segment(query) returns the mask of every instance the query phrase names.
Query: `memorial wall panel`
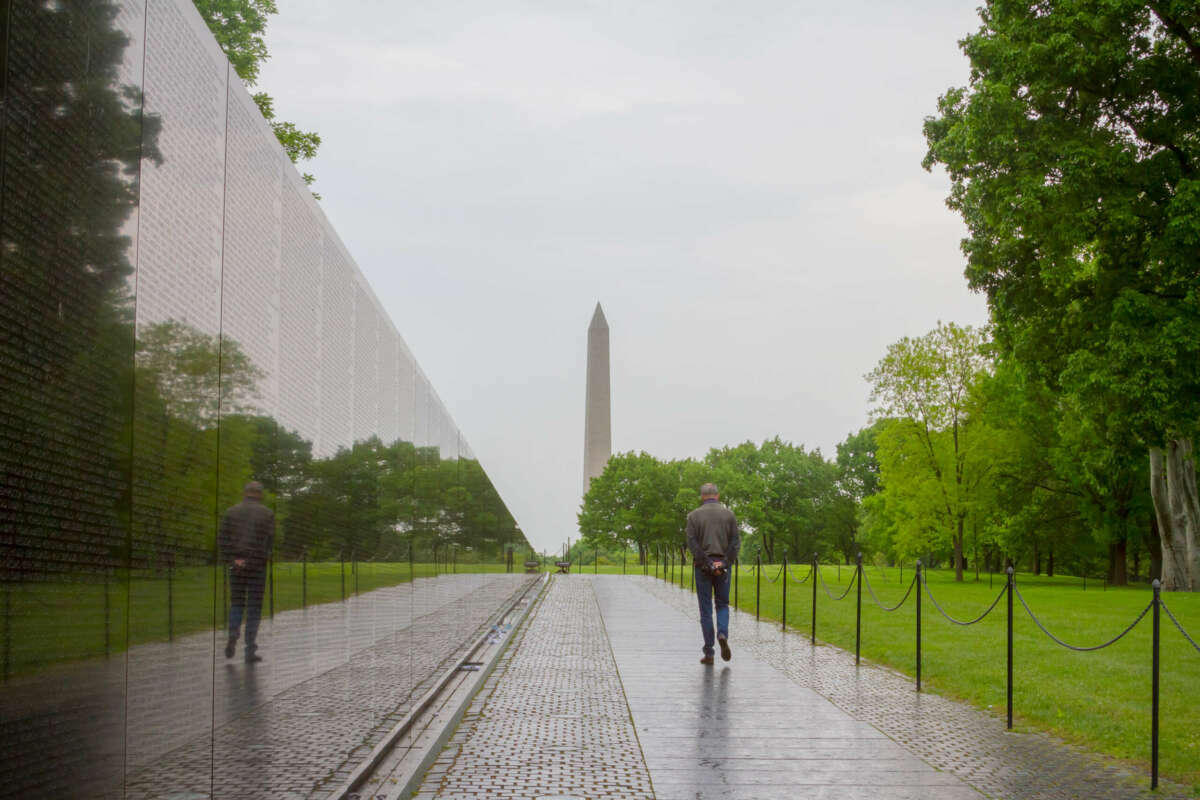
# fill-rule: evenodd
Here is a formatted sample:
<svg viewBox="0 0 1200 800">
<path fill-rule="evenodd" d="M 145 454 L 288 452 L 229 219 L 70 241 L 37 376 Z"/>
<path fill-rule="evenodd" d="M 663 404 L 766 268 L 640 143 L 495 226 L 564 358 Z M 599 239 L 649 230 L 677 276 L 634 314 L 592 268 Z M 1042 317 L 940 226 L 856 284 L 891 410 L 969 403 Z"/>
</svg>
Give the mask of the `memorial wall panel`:
<svg viewBox="0 0 1200 800">
<path fill-rule="evenodd" d="M 312 796 L 328 792 L 372 738 L 393 724 L 518 583 L 494 572 L 511 518 L 436 393 L 188 0 L 6 5 L 0 234 L 0 367 L 0 551 L 2 674 L 0 689 L 0 797 L 80 796 L 112 798 Z M 244 541 L 235 507 L 268 509 Z M 251 646 L 255 610 L 262 620 Z"/>
<path fill-rule="evenodd" d="M 132 468 L 132 545 L 128 613 L 131 640 L 127 658 L 126 790 L 152 796 L 155 763 L 166 753 L 192 745 L 202 754 L 213 733 L 214 638 L 187 634 L 209 627 L 219 614 L 218 593 L 223 582 L 214 562 L 219 471 L 221 286 L 228 66 L 202 22 L 187 8 L 169 0 L 151 0 L 146 5 L 145 115 L 158 121 L 155 151 L 143 147 L 139 252 L 136 281 L 137 352 L 135 357 Z M 180 777 L 194 791 L 207 784 L 202 762 Z M 162 641 L 180 644 L 171 654 L 136 644 Z"/>
<path fill-rule="evenodd" d="M 0 795 L 30 797 L 61 792 L 79 781 L 101 787 L 119 786 L 124 755 L 124 671 L 119 657 L 126 634 L 123 612 L 127 588 L 123 573 L 129 534 L 129 379 L 133 350 L 131 278 L 136 254 L 131 231 L 138 220 L 138 147 L 141 137 L 142 24 L 139 6 L 97 2 L 84 7 L 26 3 L 6 4 L 2 216 L 0 223 L 0 364 L 4 383 L 0 398 L 0 573 L 3 595 L 2 673 L 4 689 L 0 696 Z M 96 659 L 88 671 L 72 666 L 83 659 Z"/>
</svg>

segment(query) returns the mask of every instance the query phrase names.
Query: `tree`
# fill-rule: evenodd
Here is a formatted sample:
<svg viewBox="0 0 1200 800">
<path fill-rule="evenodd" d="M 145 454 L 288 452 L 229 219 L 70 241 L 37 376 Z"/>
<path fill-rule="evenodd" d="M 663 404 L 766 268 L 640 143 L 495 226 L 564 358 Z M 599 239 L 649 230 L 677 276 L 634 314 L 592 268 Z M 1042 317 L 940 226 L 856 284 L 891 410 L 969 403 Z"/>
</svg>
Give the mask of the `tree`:
<svg viewBox="0 0 1200 800">
<path fill-rule="evenodd" d="M 602 547 L 612 543 L 623 545 L 631 542 L 636 544 L 643 564 L 648 551 L 657 545 L 669 543 L 679 529 L 679 521 L 674 505 L 679 487 L 675 470 L 646 453 L 630 453 L 615 454 L 610 458 L 603 473 L 592 480 L 578 516 L 579 530 L 591 543 Z"/>
<path fill-rule="evenodd" d="M 962 581 L 964 532 L 966 520 L 981 484 L 991 466 L 986 455 L 990 443 L 987 432 L 971 412 L 971 388 L 989 366 L 984 350 L 986 331 L 939 322 L 937 329 L 915 339 L 907 337 L 890 346 L 886 355 L 866 378 L 872 385 L 871 399 L 878 402 L 872 416 L 894 418 L 879 436 L 879 454 L 886 491 L 905 491 L 911 530 L 932 528 L 928 515 L 936 509 L 951 540 L 957 581 Z"/>
<path fill-rule="evenodd" d="M 983 26 L 961 42 L 972 68 L 969 87 L 951 89 L 939 99 L 939 115 L 924 121 L 929 148 L 924 166 L 945 165 L 953 184 L 948 204 L 962 215 L 970 232 L 963 244 L 970 286 L 987 294 L 998 344 L 1082 408 L 1104 418 L 1104 428 L 1149 454 L 1151 485 L 1163 553 L 1163 579 L 1165 588 L 1200 590 L 1200 502 L 1197 498 L 1193 441 L 1200 423 L 1200 244 L 1200 7 L 1190 0 L 1141 0 L 1024 2 L 992 0 L 981 9 Z"/>
<path fill-rule="evenodd" d="M 866 498 L 876 494 L 879 490 L 880 467 L 877 456 L 877 434 L 885 422 L 881 420 L 850 435 L 842 442 L 837 444 L 836 471 L 836 484 L 838 492 L 835 498 L 834 524 L 839 547 L 848 563 L 861 549 L 859 534 L 862 523 L 862 503 Z"/>
<path fill-rule="evenodd" d="M 193 0 L 194 4 L 238 75 L 247 87 L 256 86 L 259 75 L 261 63 L 270 57 L 264 38 L 268 16 L 279 13 L 274 0 Z M 317 133 L 301 131 L 294 123 L 276 120 L 273 97 L 264 92 L 257 92 L 251 95 L 292 162 L 314 159 L 322 140 Z M 302 177 L 310 186 L 315 180 L 311 174 L 304 173 Z"/>
<path fill-rule="evenodd" d="M 806 560 L 815 552 L 839 549 L 835 527 L 835 467 L 824 459 L 819 450 L 806 451 L 804 447 L 774 437 L 757 446 L 750 442 L 735 446 L 710 450 L 704 461 L 712 468 L 724 498 L 739 520 L 752 534 L 753 542 L 761 545 L 770 561 L 777 555 L 776 549 L 780 544 L 789 558 Z M 843 506 L 840 510 L 844 520 L 845 510 Z"/>
</svg>

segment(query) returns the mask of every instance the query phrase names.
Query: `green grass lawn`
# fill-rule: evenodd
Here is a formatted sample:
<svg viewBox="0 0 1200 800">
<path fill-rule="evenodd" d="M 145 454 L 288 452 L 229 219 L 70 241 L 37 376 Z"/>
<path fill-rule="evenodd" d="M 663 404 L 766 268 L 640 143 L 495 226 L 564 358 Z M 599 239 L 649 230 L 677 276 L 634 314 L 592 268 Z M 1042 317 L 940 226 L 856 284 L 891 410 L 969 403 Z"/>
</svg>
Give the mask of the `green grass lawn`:
<svg viewBox="0 0 1200 800">
<path fill-rule="evenodd" d="M 34 673 L 55 664 L 122 652 L 128 646 L 157 641 L 223 626 L 225 610 L 221 571 L 210 566 L 178 568 L 167 581 L 166 573 L 113 579 L 107 584 L 97 581 L 4 584 L 4 613 L 0 622 L 7 676 Z M 263 600 L 263 616 L 302 607 L 305 602 L 310 605 L 341 601 L 343 594 L 343 569 L 340 563 L 309 563 L 306 568 L 299 563 L 284 562 L 273 565 L 273 600 L 269 591 Z M 351 563 L 344 565 L 344 590 L 347 597 L 360 593 L 436 574 L 434 564 L 359 562 L 356 576 Z M 456 572 L 505 572 L 503 564 L 456 564 Z"/>
<path fill-rule="evenodd" d="M 1014 597 L 1014 727 L 1042 729 L 1093 750 L 1114 756 L 1149 772 L 1151 699 L 1151 613 L 1117 645 L 1097 652 L 1076 653 L 1059 646 L 1038 629 Z M 964 627 L 946 622 L 926 596 L 922 598 L 922 689 L 961 699 L 1003 717 L 1006 705 L 1006 603 L 1004 598 L 980 624 Z M 1152 594 L 1147 586 L 1116 589 L 1073 577 L 1044 578 L 1018 574 L 1017 583 L 1033 611 L 1050 631 L 1073 646 L 1096 646 L 1120 633 L 1149 604 Z M 1160 774 L 1200 790 L 1200 655 L 1181 635 L 1163 612 L 1161 622 Z M 900 610 L 884 614 L 863 590 L 862 657 L 915 676 L 915 600 L 911 596 Z M 997 575 L 990 587 L 987 575 L 957 585 L 950 570 L 931 570 L 925 577 L 933 594 L 949 615 L 964 621 L 980 615 L 1003 588 L 1003 576 Z M 838 603 L 817 588 L 817 639 L 854 652 L 856 589 Z M 898 603 L 912 579 L 913 571 L 868 567 L 868 578 L 880 600 L 888 606 Z M 787 614 L 788 628 L 809 636 L 812 616 L 812 583 L 788 585 Z M 1163 599 L 1195 639 L 1200 633 L 1200 595 L 1164 592 Z M 782 582 L 771 582 L 761 580 L 760 614 L 765 619 L 782 619 Z M 742 567 L 738 576 L 738 606 L 752 614 L 755 610 L 755 579 L 752 567 Z M 835 598 L 850 585 L 854 568 L 822 566 L 822 575 Z M 808 566 L 793 567 L 796 578 L 804 579 Z M 764 576 L 775 577 L 779 566 L 763 569 Z"/>
</svg>

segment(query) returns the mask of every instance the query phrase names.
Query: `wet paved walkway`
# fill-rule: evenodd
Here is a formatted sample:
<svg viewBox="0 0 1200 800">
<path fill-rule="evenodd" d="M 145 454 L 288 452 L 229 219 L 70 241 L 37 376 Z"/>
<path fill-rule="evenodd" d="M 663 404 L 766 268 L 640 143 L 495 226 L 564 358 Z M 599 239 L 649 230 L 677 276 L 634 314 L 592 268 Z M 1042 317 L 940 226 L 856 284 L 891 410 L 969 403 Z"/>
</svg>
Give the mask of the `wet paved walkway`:
<svg viewBox="0 0 1200 800">
<path fill-rule="evenodd" d="M 417 794 L 419 800 L 481 798 L 658 798 L 664 800 L 811 798 L 846 800 L 971 800 L 987 797 L 1017 800 L 1179 798 L 1190 796 L 1176 787 L 1150 794 L 1145 776 L 1130 773 L 1042 734 L 1008 733 L 1000 719 L 937 695 L 917 694 L 908 678 L 875 666 L 854 667 L 852 654 L 829 646 L 812 647 L 805 637 L 736 611 L 731 626 L 734 660 L 707 668 L 698 663 L 700 642 L 694 593 L 639 576 L 556 577 Z"/>
</svg>

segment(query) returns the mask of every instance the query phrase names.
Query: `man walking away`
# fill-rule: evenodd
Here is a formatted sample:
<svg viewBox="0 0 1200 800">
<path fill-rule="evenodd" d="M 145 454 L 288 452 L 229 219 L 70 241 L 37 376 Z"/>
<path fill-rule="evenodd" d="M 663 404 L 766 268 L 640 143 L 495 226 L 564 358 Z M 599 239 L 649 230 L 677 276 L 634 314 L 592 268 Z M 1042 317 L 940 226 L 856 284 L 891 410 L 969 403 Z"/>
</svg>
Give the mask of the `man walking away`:
<svg viewBox="0 0 1200 800">
<path fill-rule="evenodd" d="M 247 664 L 260 662 L 263 658 L 257 655 L 256 637 L 260 621 L 267 564 L 273 541 L 275 525 L 273 512 L 263 504 L 263 485 L 256 481 L 245 484 L 242 502 L 228 509 L 222 519 L 219 531 L 218 542 L 222 563 L 229 568 L 231 599 L 228 626 L 228 639 L 225 651 L 226 658 L 233 658 L 243 618 L 245 618 L 245 636 L 244 657 Z"/>
<path fill-rule="evenodd" d="M 715 598 L 716 616 L 716 640 L 720 646 L 723 660 L 728 661 L 732 658 L 728 641 L 729 611 L 728 607 L 731 577 L 731 564 L 736 560 L 740 545 L 738 525 L 734 513 L 719 501 L 718 487 L 712 483 L 705 483 L 700 490 L 702 505 L 688 514 L 687 522 L 687 544 L 693 556 L 695 583 L 700 609 L 700 620 L 704 641 L 702 664 L 710 665 L 714 663 L 713 607 Z"/>
</svg>

